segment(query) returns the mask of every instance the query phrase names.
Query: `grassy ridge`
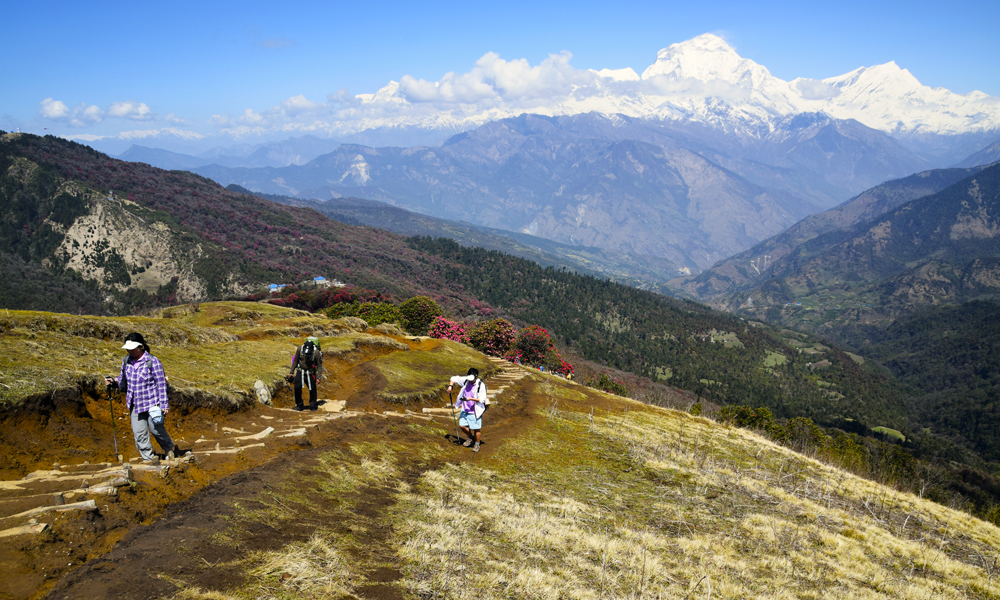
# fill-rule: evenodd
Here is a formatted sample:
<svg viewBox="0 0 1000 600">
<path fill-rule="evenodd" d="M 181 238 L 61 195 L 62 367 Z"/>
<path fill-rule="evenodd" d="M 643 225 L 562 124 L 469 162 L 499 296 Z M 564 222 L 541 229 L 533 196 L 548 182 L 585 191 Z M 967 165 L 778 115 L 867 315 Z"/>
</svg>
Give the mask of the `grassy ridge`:
<svg viewBox="0 0 1000 600">
<path fill-rule="evenodd" d="M 519 431 L 482 460 L 466 462 L 436 441 L 445 432 L 433 426 L 414 425 L 388 442 L 360 443 L 322 453 L 311 475 L 316 493 L 306 493 L 298 472 L 289 473 L 282 485 L 268 487 L 255 507 L 239 507 L 229 530 L 217 543 L 240 546 L 264 523 L 279 530 L 304 520 L 314 524 L 308 537 L 271 550 L 249 552 L 235 567 L 247 577 L 241 584 L 212 591 L 175 579 L 181 597 L 230 599 L 268 596 L 308 598 L 366 596 L 374 589 L 407 597 L 466 598 L 830 598 L 995 598 L 999 592 L 993 559 L 1000 548 L 1000 529 L 938 505 L 860 479 L 777 446 L 750 433 L 672 411 L 650 408 L 559 381 L 538 379 L 532 392 L 551 399 L 538 409 L 535 424 Z M 376 574 L 394 574 L 391 583 L 371 579 Z"/>
<path fill-rule="evenodd" d="M 122 339 L 132 331 L 142 332 L 151 346 L 152 353 L 163 361 L 172 389 L 205 393 L 237 405 L 248 401 L 255 381 L 260 378 L 269 386 L 288 372 L 288 362 L 303 335 L 319 335 L 322 342 L 336 333 L 338 343 L 364 343 L 365 334 L 354 331 L 349 325 L 300 311 L 252 303 L 226 302 L 171 308 L 154 317 L 85 317 L 23 311 L 0 310 L 0 341 L 6 351 L 0 354 L 0 404 L 13 404 L 28 396 L 49 392 L 57 388 L 83 384 L 98 388 L 103 387 L 102 375 L 115 375 L 125 353 L 120 348 Z"/>
</svg>

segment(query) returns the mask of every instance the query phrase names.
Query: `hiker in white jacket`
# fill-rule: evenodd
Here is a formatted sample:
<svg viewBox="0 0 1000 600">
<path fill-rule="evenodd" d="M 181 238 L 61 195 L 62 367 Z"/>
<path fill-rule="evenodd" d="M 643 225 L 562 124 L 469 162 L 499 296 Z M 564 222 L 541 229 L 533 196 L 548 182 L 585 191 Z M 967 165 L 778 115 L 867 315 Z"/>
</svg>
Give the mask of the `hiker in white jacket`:
<svg viewBox="0 0 1000 600">
<path fill-rule="evenodd" d="M 482 423 L 482 417 L 490 403 L 487 394 L 486 386 L 479 378 L 479 371 L 475 368 L 470 368 L 466 376 L 455 376 L 451 378 L 446 391 L 450 395 L 455 385 L 461 386 L 455 406 L 460 412 L 458 423 L 462 430 L 468 437 L 463 444 L 466 448 L 472 446 L 473 452 L 478 452 L 480 448 Z"/>
</svg>

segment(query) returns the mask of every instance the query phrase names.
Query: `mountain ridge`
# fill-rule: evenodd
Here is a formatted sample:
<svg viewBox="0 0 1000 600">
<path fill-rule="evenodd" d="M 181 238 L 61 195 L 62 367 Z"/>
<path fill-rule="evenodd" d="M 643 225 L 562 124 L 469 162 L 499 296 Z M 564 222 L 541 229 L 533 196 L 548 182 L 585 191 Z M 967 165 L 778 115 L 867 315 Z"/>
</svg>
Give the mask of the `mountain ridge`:
<svg viewBox="0 0 1000 600">
<path fill-rule="evenodd" d="M 337 196 L 370 198 L 441 218 L 465 220 L 478 225 L 535 235 L 565 244 L 601 247 L 605 250 L 665 258 L 688 272 L 699 271 L 780 231 L 807 215 L 893 176 L 902 176 L 921 169 L 924 161 L 884 134 L 852 122 L 839 122 L 817 114 L 790 119 L 778 132 L 763 139 L 721 135 L 717 132 L 615 115 L 608 117 L 596 113 L 569 117 L 526 115 L 491 123 L 449 138 L 440 148 L 373 148 L 347 144 L 303 166 L 252 170 L 208 166 L 194 170 L 225 185 L 234 184 L 258 192 L 321 200 Z"/>
<path fill-rule="evenodd" d="M 1000 135 L 1000 100 L 979 92 L 960 94 L 923 85 L 908 71 L 891 62 L 817 80 L 800 77 L 787 82 L 770 74 L 766 67 L 742 56 L 719 36 L 706 34 L 662 48 L 640 77 L 631 69 L 576 70 L 568 64 L 569 56 L 553 57 L 534 68 L 526 80 L 506 80 L 502 66 L 507 62 L 492 53 L 484 56 L 468 74 L 448 73 L 435 83 L 404 76 L 373 92 L 329 100 L 330 104 L 317 106 L 315 121 L 278 130 L 261 124 L 224 129 L 212 136 L 175 129 L 132 131 L 108 137 L 85 135 L 71 137 L 117 154 L 125 148 L 111 147 L 159 136 L 177 141 L 168 149 L 197 154 L 180 148 L 219 144 L 223 138 L 240 143 L 298 132 L 370 145 L 436 145 L 451 135 L 495 121 L 528 113 L 559 117 L 596 112 L 669 122 L 696 122 L 729 131 L 755 135 L 773 130 L 777 120 L 796 114 L 821 112 L 837 120 L 855 119 L 866 126 L 889 134 L 939 167 L 954 164 Z M 462 95 L 472 86 L 478 93 Z"/>
</svg>

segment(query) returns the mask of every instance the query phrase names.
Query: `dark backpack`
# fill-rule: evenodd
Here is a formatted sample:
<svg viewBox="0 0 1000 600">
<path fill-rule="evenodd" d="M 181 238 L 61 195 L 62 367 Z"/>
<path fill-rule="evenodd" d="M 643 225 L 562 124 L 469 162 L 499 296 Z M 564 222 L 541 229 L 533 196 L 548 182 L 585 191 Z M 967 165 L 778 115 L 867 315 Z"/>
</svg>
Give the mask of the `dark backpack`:
<svg viewBox="0 0 1000 600">
<path fill-rule="evenodd" d="M 300 366 L 309 371 L 314 371 L 317 367 L 317 354 L 319 350 L 313 341 L 306 341 L 301 348 L 300 357 Z"/>
</svg>

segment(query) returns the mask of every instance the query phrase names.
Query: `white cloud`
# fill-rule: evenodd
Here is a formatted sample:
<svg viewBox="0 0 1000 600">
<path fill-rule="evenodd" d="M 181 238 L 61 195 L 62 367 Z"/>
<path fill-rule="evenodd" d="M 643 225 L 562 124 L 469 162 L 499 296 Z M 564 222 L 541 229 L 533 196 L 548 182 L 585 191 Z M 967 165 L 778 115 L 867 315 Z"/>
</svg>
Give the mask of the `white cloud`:
<svg viewBox="0 0 1000 600">
<path fill-rule="evenodd" d="M 482 56 L 471 71 L 465 74 L 447 73 L 437 82 L 416 79 L 408 75 L 403 77 L 399 84 L 399 92 L 407 101 L 418 103 L 484 104 L 488 106 L 498 103 L 518 105 L 525 101 L 556 102 L 576 92 L 578 88 L 592 85 L 598 74 L 588 70 L 576 70 L 568 64 L 572 56 L 569 52 L 553 54 L 536 66 L 531 66 L 527 59 L 503 60 L 498 54 L 491 52 Z"/>
<path fill-rule="evenodd" d="M 95 105 L 88 106 L 83 103 L 74 108 L 72 112 L 72 117 L 69 121 L 70 126 L 79 128 L 94 125 L 102 122 L 104 118 L 104 111 Z"/>
<path fill-rule="evenodd" d="M 304 112 L 312 112 L 324 105 L 310 101 L 300 94 L 300 95 L 289 98 L 281 103 L 286 113 L 291 116 L 294 116 Z"/>
<path fill-rule="evenodd" d="M 107 112 L 108 116 L 119 118 L 126 118 L 131 120 L 142 121 L 152 120 L 155 116 L 145 103 L 138 103 L 130 101 L 112 103 Z"/>
<path fill-rule="evenodd" d="M 93 123 L 100 123 L 104 117 L 104 113 L 100 108 L 95 105 L 83 107 L 80 110 L 83 120 Z"/>
<path fill-rule="evenodd" d="M 336 104 L 345 107 L 351 107 L 358 106 L 362 103 L 357 97 L 351 94 L 347 88 L 342 88 L 336 92 L 327 95 L 327 100 L 332 104 Z"/>
<path fill-rule="evenodd" d="M 228 115 L 215 114 L 217 115 L 212 115 L 209 119 L 209 123 L 213 125 L 220 126 L 225 126 L 229 124 L 230 120 Z"/>
<path fill-rule="evenodd" d="M 39 111 L 42 117 L 50 119 L 58 119 L 66 117 L 69 115 L 69 110 L 65 103 L 51 98 L 47 98 L 40 102 L 41 108 Z"/>
<path fill-rule="evenodd" d="M 792 82 L 793 87 L 799 92 L 804 99 L 811 100 L 823 100 L 833 98 L 840 94 L 840 90 L 836 87 L 828 83 L 819 80 L 799 78 Z"/>
<path fill-rule="evenodd" d="M 238 120 L 242 123 L 251 124 L 257 124 L 261 123 L 264 119 L 260 114 L 255 112 L 252 109 L 248 108 L 244 110 L 244 115 Z"/>
</svg>

